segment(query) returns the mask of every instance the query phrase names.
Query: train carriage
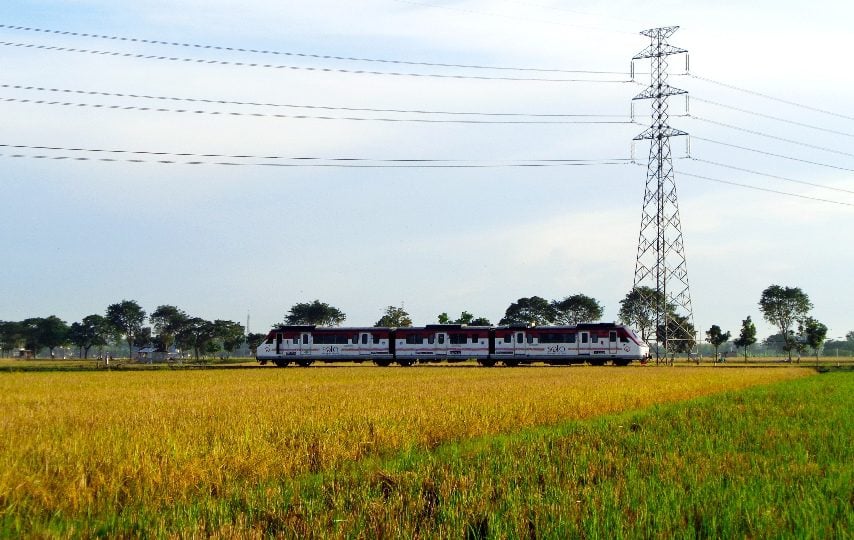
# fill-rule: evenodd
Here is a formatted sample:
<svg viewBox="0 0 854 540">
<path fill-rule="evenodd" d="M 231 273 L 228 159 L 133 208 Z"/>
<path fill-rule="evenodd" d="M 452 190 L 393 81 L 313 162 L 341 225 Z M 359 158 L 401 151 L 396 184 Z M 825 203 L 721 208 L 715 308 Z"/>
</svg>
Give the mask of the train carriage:
<svg viewBox="0 0 854 540">
<path fill-rule="evenodd" d="M 601 366 L 610 361 L 617 365 L 626 365 L 632 361 L 647 358 L 649 349 L 629 327 L 612 323 L 592 323 L 573 326 L 550 326 L 532 327 L 517 325 L 496 327 L 455 325 L 428 325 L 424 327 L 392 328 L 373 328 L 369 327 L 337 328 L 311 326 L 281 326 L 272 330 L 257 350 L 256 357 L 263 364 L 271 361 L 281 367 L 294 363 L 303 366 L 311 365 L 314 361 L 333 362 L 362 362 L 368 359 L 381 366 L 389 366 L 393 361 L 403 366 L 410 366 L 417 362 L 452 362 L 474 359 L 484 366 L 493 366 L 499 362 L 509 366 L 539 362 L 555 365 L 588 363 Z"/>
<path fill-rule="evenodd" d="M 489 358 L 489 351 L 490 327 L 480 327 L 461 325 L 428 325 L 422 328 L 400 328 L 395 331 L 396 357 L 399 362 L 430 361 L 447 361 L 451 362 L 472 359 L 482 360 Z"/>
<path fill-rule="evenodd" d="M 284 367 L 292 362 L 306 367 L 317 360 L 327 362 L 349 361 L 359 362 L 371 360 L 379 364 L 385 363 L 390 364 L 394 357 L 390 349 L 391 333 L 390 328 L 336 328 L 307 326 L 282 326 L 271 331 L 264 342 L 257 348 L 256 357 L 261 362 L 272 361 L 278 366 Z"/>
</svg>

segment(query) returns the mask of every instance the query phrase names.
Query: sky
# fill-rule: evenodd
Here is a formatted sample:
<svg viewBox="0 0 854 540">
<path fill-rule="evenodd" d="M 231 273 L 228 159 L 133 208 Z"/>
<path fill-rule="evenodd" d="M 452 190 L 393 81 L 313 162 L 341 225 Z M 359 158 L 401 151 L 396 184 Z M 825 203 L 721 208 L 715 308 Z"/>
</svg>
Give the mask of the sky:
<svg viewBox="0 0 854 540">
<path fill-rule="evenodd" d="M 737 335 L 743 318 L 753 316 L 762 338 L 774 332 L 757 307 L 760 295 L 771 284 L 803 288 L 834 339 L 854 329 L 854 256 L 849 236 L 854 220 L 854 103 L 851 98 L 854 5 L 845 1 L 648 1 L 379 0 L 343 1 L 219 0 L 41 1 L 6 0 L 0 11 L 0 144 L 252 157 L 185 157 L 0 147 L 0 234 L 5 259 L 0 267 L 0 321 L 55 314 L 70 323 L 126 298 L 138 301 L 149 313 L 162 304 L 174 304 L 195 316 L 250 322 L 251 331 L 267 331 L 296 303 L 319 299 L 345 311 L 348 325 L 372 325 L 388 305 L 403 306 L 417 324 L 434 323 L 438 314 L 468 312 L 498 321 L 511 301 L 535 294 L 552 300 L 583 292 L 605 305 L 604 320 L 616 320 L 620 301 L 632 287 L 649 146 L 631 141 L 650 122 L 648 102 L 637 102 L 631 124 L 631 101 L 648 83 L 648 64 L 637 62 L 635 82 L 628 78 L 631 58 L 650 43 L 638 33 L 646 28 L 679 25 L 669 42 L 690 52 L 689 75 L 682 57 L 671 57 L 670 84 L 688 91 L 689 98 L 670 99 L 671 126 L 690 133 L 690 155 L 684 137 L 671 140 L 695 325 L 702 332 L 715 323 Z M 293 161 L 292 157 L 449 160 L 479 167 L 282 167 L 277 164 L 397 164 L 390 162 Z M 239 51 L 18 30 L 13 26 L 244 49 Z M 339 108 L 556 115 L 608 116 L 490 116 L 354 111 Z M 557 159 L 593 161 L 586 166 L 510 167 L 505 165 Z M 358 61 L 352 58 L 519 68 L 525 71 Z M 597 122 L 540 124 L 436 122 L 459 119 Z M 200 59 L 206 62 L 154 59 L 146 56 Z M 153 96 L 238 103 L 132 97 Z M 307 55 L 254 53 L 250 49 Z M 610 72 L 570 73 L 531 69 Z M 205 161 L 196 165 L 156 161 Z"/>
</svg>

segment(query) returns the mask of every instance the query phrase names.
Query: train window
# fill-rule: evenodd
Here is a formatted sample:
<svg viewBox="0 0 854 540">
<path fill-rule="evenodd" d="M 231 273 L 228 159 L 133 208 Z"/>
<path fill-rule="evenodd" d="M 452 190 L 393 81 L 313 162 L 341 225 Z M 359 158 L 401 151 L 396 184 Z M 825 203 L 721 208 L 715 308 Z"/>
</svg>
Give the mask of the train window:
<svg viewBox="0 0 854 540">
<path fill-rule="evenodd" d="M 299 338 L 295 337 L 293 339 L 293 343 L 294 345 L 298 345 L 299 343 Z"/>
<path fill-rule="evenodd" d="M 423 340 L 421 336 L 415 334 L 411 334 L 406 336 L 406 343 L 409 344 L 417 344 L 419 345 L 423 343 Z"/>
<path fill-rule="evenodd" d="M 528 336 L 527 334 L 527 342 L 528 344 L 532 344 L 533 342 L 533 336 L 529 334 Z"/>
<path fill-rule="evenodd" d="M 362 334 L 362 338 L 361 342 L 364 346 L 365 345 L 368 343 L 368 334 Z"/>
<path fill-rule="evenodd" d="M 584 343 L 588 343 L 588 333 L 582 333 L 581 336 L 581 342 Z"/>
<path fill-rule="evenodd" d="M 625 336 L 621 336 L 620 338 L 620 342 L 623 343 L 628 343 L 629 341 L 629 339 Z"/>
<path fill-rule="evenodd" d="M 303 344 L 307 344 L 306 345 L 309 343 L 309 338 L 308 334 L 303 334 L 302 337 Z"/>
<path fill-rule="evenodd" d="M 271 335 L 270 335 L 265 342 L 267 344 L 273 344 L 274 340 L 274 337 Z"/>
<path fill-rule="evenodd" d="M 568 338 L 566 342 L 569 343 L 576 343 L 576 334 L 574 333 L 566 335 Z"/>
<path fill-rule="evenodd" d="M 617 332 L 615 331 L 610 331 L 609 334 L 609 341 L 613 343 L 617 341 Z"/>
<path fill-rule="evenodd" d="M 442 333 L 438 334 L 438 343 L 440 344 L 444 344 L 445 342 L 445 334 L 440 334 Z"/>
<path fill-rule="evenodd" d="M 452 344 L 458 345 L 462 344 L 466 344 L 467 340 L 467 336 L 464 334 L 449 334 L 449 343 Z"/>
<path fill-rule="evenodd" d="M 373 335 L 373 344 L 379 344 L 380 342 L 380 337 L 377 335 Z"/>
<path fill-rule="evenodd" d="M 471 342 L 474 344 L 478 344 L 479 342 L 479 336 L 477 335 L 472 335 L 471 338 Z"/>
<path fill-rule="evenodd" d="M 512 338 L 510 334 L 506 334 L 504 337 L 504 342 L 507 343 L 511 343 Z"/>
<path fill-rule="evenodd" d="M 523 343 L 523 333 L 519 332 L 516 337 L 516 343 L 519 344 Z"/>
</svg>

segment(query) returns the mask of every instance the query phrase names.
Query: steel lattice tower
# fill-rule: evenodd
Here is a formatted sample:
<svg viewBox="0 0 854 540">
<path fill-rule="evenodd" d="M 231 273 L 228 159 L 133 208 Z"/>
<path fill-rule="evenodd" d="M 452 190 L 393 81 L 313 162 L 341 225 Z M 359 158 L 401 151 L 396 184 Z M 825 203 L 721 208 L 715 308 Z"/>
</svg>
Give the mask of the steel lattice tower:
<svg viewBox="0 0 854 540">
<path fill-rule="evenodd" d="M 688 134 L 668 125 L 668 97 L 688 93 L 667 84 L 667 56 L 688 52 L 668 44 L 667 39 L 680 27 L 675 26 L 645 30 L 641 34 L 650 38 L 650 45 L 635 56 L 632 60 L 651 59 L 651 84 L 633 100 L 652 99 L 652 118 L 650 127 L 636 137 L 635 141 L 650 140 L 650 147 L 634 281 L 634 292 L 639 295 L 647 313 L 654 314 L 654 329 L 645 337 L 655 351 L 657 362 L 662 353 L 693 347 L 695 336 L 686 261 L 669 138 Z"/>
</svg>

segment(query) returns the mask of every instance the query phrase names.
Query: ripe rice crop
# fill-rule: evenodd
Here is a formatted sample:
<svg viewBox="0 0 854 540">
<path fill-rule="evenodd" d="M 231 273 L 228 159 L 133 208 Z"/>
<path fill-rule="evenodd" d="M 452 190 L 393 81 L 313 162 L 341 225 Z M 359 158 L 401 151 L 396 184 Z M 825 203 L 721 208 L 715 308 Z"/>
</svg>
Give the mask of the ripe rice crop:
<svg viewBox="0 0 854 540">
<path fill-rule="evenodd" d="M 253 485 L 331 470 L 343 470 L 357 460 L 434 447 L 447 442 L 553 424 L 807 375 L 809 370 L 783 369 L 532 368 L 518 369 L 415 368 L 407 369 L 339 368 L 173 372 L 9 373 L 0 375 L 0 531 L 34 532 L 46 529 L 68 534 L 66 520 L 108 520 L 128 507 L 153 511 L 196 499 L 227 501 Z"/>
</svg>

